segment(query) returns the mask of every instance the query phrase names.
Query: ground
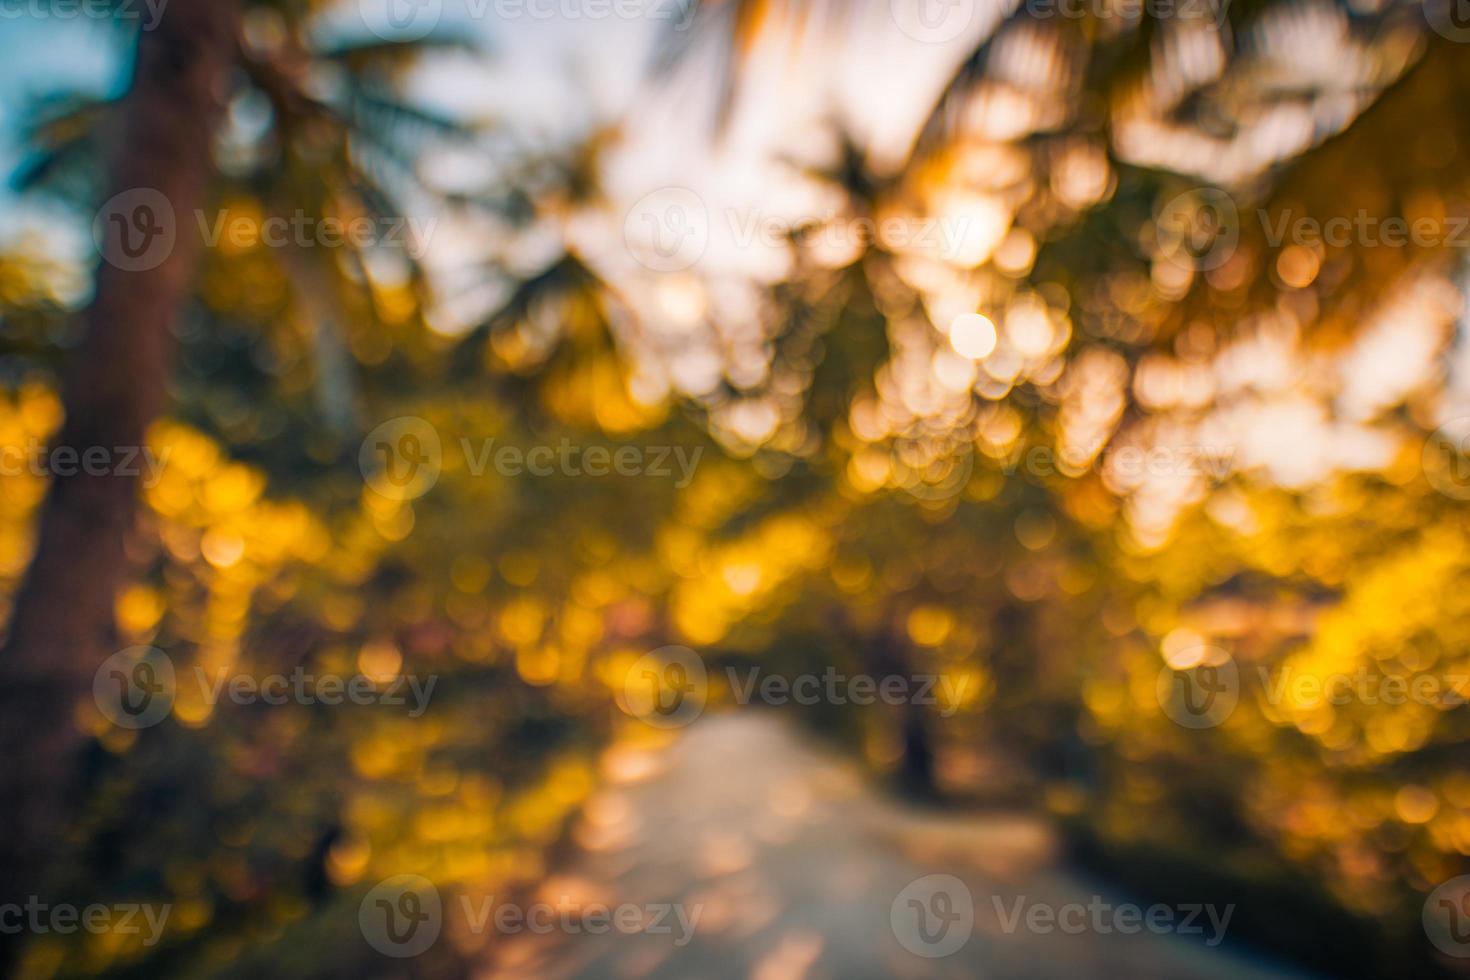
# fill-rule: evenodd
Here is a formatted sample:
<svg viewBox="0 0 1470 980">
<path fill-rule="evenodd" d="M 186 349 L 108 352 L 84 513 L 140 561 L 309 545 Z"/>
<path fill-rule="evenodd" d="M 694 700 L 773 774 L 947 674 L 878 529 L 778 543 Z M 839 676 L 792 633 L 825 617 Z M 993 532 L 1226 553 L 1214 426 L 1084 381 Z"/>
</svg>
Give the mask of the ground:
<svg viewBox="0 0 1470 980">
<path fill-rule="evenodd" d="M 1202 912 L 1195 919 L 1202 936 L 1117 932 L 1111 910 L 1127 900 L 1058 863 L 1054 838 L 1042 817 L 959 815 L 904 805 L 876 791 L 855 766 L 823 751 L 773 713 L 749 712 L 701 719 L 661 750 L 619 750 L 608 757 L 607 784 L 590 800 L 569 865 L 545 884 L 537 899 L 561 906 L 633 903 L 649 923 L 664 905 L 663 932 L 518 932 L 492 944 L 485 980 L 654 977 L 663 980 L 862 980 L 866 978 L 1067 978 L 1071 980 L 1262 980 L 1306 977 L 1243 953 L 1204 945 L 1218 930 Z M 1070 933 L 1048 924 L 1047 911 L 1028 929 L 1026 912 L 1036 905 L 1055 912 L 1078 905 L 1107 911 L 1064 912 Z"/>
</svg>

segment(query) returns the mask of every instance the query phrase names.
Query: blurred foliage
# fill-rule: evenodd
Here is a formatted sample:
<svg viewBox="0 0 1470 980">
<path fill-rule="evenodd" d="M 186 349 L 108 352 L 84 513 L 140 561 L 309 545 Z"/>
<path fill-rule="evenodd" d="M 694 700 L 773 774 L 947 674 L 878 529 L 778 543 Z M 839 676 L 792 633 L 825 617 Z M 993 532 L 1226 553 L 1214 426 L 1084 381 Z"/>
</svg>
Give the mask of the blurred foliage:
<svg viewBox="0 0 1470 980">
<path fill-rule="evenodd" d="M 472 195 L 423 186 L 419 157 L 477 137 L 398 98 L 402 53 L 378 45 L 308 50 L 299 21 L 263 4 L 248 32 L 260 52 L 233 107 L 213 204 L 223 216 L 395 214 L 419 204 L 489 223 L 508 243 L 482 272 L 502 293 L 484 318 L 451 331 L 414 257 L 387 250 L 210 249 L 186 320 L 172 415 L 154 426 L 152 451 L 168 455 L 130 552 L 139 571 L 116 605 L 125 643 L 160 646 L 182 671 L 437 677 L 429 708 L 210 705 L 184 682 L 168 722 L 140 732 L 116 728 L 87 701 L 75 720 L 96 738 L 84 772 L 89 797 L 60 880 L 78 902 L 125 898 L 174 904 L 166 941 L 148 949 L 118 934 L 41 937 L 26 953 L 29 976 L 360 976 L 382 964 L 357 938 L 356 905 L 373 880 L 408 869 L 451 889 L 509 890 L 538 880 L 616 742 L 656 738 L 615 707 L 628 665 L 665 642 L 694 646 L 710 661 L 712 706 L 732 703 L 718 667 L 945 675 L 964 696 L 940 712 L 820 709 L 814 720 L 896 780 L 926 750 L 938 794 L 978 802 L 1045 802 L 1091 860 L 1162 894 L 1190 879 L 1325 923 L 1317 933 L 1242 920 L 1251 937 L 1335 972 L 1380 973 L 1390 961 L 1433 970 L 1418 924 L 1421 898 L 1470 856 L 1466 713 L 1449 705 L 1299 702 L 1269 697 L 1272 676 L 1470 677 L 1465 505 L 1436 491 L 1421 468 L 1422 443 L 1464 393 L 1463 257 L 1451 251 L 1268 244 L 1254 215 L 1464 214 L 1470 62 L 1452 45 L 1415 33 L 1401 4 L 1350 17 L 1328 4 L 1266 4 L 1230 12 L 1238 43 L 1194 73 L 1178 25 L 1005 22 L 958 70 L 902 167 L 884 167 L 845 132 L 828 160 L 797 175 L 843 201 L 838 217 L 965 218 L 974 234 L 942 255 L 882 239 L 833 255 L 815 226 L 781 246 L 782 275 L 736 286 L 711 273 L 626 271 L 579 236 L 588 222 L 622 222 L 596 179 L 615 134 L 548 158 L 529 153 Z M 44 441 L 62 421 L 56 381 L 83 275 L 34 241 L 14 241 L 0 259 L 1 445 Z M 508 445 L 679 446 L 704 453 L 692 480 L 473 472 L 459 439 Z M 387 499 L 364 484 L 357 446 L 378 419 L 427 419 L 446 443 L 439 483 L 417 501 Z M 1169 720 L 1155 691 L 1171 651 L 1208 643 L 1239 665 L 1241 703 L 1220 727 L 1192 732 Z M 1240 207 L 1240 246 L 1213 269 L 1181 262 L 1160 212 L 1202 180 L 1228 187 Z M 34 132 L 43 151 L 25 178 L 83 201 L 101 105 L 57 99 Z M 0 575 L 8 595 L 26 565 L 44 477 L 20 473 L 0 493 Z M 730 64 L 786 25 L 776 4 L 736 5 Z M 1282 75 L 1302 32 L 1334 42 L 1346 68 Z M 484 937 L 459 937 L 412 964 L 416 976 L 457 976 Z M 1194 454 L 1163 474 L 1128 471 L 1122 449 Z M 1289 129 L 1274 155 L 1250 157 L 1251 130 Z M 276 74 L 282 64 L 314 78 L 310 100 Z M 1351 947 L 1316 942 L 1346 921 L 1362 931 Z"/>
</svg>

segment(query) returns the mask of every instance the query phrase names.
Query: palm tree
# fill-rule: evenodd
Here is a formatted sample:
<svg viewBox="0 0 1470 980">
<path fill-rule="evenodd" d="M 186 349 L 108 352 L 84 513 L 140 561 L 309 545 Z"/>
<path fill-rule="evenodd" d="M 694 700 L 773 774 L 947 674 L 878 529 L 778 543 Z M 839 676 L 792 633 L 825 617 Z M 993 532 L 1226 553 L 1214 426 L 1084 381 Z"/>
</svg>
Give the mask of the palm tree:
<svg viewBox="0 0 1470 980">
<path fill-rule="evenodd" d="M 191 295 L 206 242 L 192 225 L 216 194 L 252 194 L 265 214 L 321 216 L 351 213 L 381 217 L 401 212 L 394 194 L 414 179 L 414 158 L 425 135 L 457 132 L 457 126 L 394 100 L 390 81 L 422 46 L 378 41 L 325 46 L 308 42 L 308 11 L 224 0 L 191 0 L 172 6 L 155 29 L 138 33 L 131 84 L 115 104 L 56 99 L 35 131 L 40 153 L 19 182 L 58 190 L 87 184 L 98 159 L 105 159 L 104 206 L 96 231 L 105 243 L 81 342 L 69 355 L 63 397 L 66 418 L 56 449 L 143 447 L 149 425 L 166 407 L 180 313 Z M 76 766 L 85 737 L 74 722 L 74 705 L 91 689 L 93 674 L 115 646 L 114 597 L 130 572 L 127 545 L 136 510 L 137 477 L 78 473 L 54 478 L 42 510 L 35 555 L 17 594 L 0 661 L 0 749 L 10 761 L 0 778 L 7 805 L 0 827 L 0 870 L 6 902 L 41 892 L 65 835 L 67 815 L 81 791 Z M 334 304 L 350 283 L 341 263 L 328 263 L 318 248 L 280 250 L 297 302 L 315 326 L 318 382 L 328 423 L 344 436 L 354 423 L 345 346 L 334 330 Z M 267 100 L 271 125 L 254 139 L 260 156 L 253 167 L 223 169 L 215 156 L 227 105 L 247 92 Z M 164 233 L 171 213 L 173 242 L 157 262 L 129 262 L 160 239 L 129 240 L 131 232 Z M 365 256 L 349 247 L 346 261 L 361 266 Z M 15 941 L 0 949 L 0 960 L 14 956 Z M 328 95 L 313 72 L 331 79 Z"/>
</svg>

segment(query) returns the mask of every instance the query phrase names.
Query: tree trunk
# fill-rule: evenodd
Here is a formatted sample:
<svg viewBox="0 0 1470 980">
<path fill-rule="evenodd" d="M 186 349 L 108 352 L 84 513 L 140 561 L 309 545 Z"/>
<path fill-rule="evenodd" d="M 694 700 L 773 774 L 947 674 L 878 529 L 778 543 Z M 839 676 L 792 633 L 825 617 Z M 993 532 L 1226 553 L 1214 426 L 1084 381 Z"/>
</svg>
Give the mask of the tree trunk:
<svg viewBox="0 0 1470 980">
<path fill-rule="evenodd" d="M 128 269 L 104 260 L 96 273 L 94 299 L 84 315 L 84 337 L 69 359 L 63 394 L 66 418 L 56 445 L 83 453 L 90 447 L 104 447 L 117 463 L 119 449 L 144 446 L 145 431 L 163 407 L 171 374 L 175 321 L 189 291 L 202 244 L 194 212 L 204 206 L 212 170 L 212 143 L 238 47 L 237 11 L 233 0 L 175 0 L 156 27 L 139 35 L 132 84 L 120 107 L 120 142 L 112 151 L 107 174 L 110 196 L 150 187 L 170 204 L 175 235 L 171 251 L 153 267 Z M 40 516 L 36 553 L 15 599 L 8 634 L 0 655 L 0 815 L 0 902 L 21 901 L 43 889 L 75 805 L 76 761 L 85 740 L 74 719 L 77 702 L 90 694 L 93 673 L 114 648 L 114 599 L 126 569 L 125 543 L 135 517 L 138 476 L 114 472 L 96 476 L 78 467 L 76 475 L 55 475 Z M 18 944 L 8 940 L 0 950 L 0 972 Z M 152 217 L 166 223 L 171 217 L 160 206 Z"/>
<path fill-rule="evenodd" d="M 900 708 L 899 732 L 902 754 L 896 777 L 902 791 L 917 799 L 930 800 L 938 798 L 933 742 L 925 707 L 909 697 Z M 880 686 L 887 677 L 899 677 L 912 689 L 913 679 L 912 659 L 908 654 L 900 618 L 895 611 L 886 617 L 873 644 L 869 659 L 870 667 Z"/>
</svg>

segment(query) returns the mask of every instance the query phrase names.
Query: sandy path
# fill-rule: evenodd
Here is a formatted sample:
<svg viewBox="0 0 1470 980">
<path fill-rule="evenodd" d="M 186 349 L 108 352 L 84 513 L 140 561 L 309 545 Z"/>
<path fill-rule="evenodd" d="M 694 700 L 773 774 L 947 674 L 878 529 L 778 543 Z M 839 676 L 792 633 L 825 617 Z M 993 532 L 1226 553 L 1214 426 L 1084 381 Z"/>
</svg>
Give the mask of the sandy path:
<svg viewBox="0 0 1470 980">
<path fill-rule="evenodd" d="M 1074 909 L 1123 900 L 1056 866 L 1053 842 L 1043 823 L 1026 817 L 952 818 L 904 807 L 875 794 L 853 766 L 815 749 L 771 713 L 749 712 L 702 719 L 664 750 L 613 755 L 607 784 L 592 800 L 577 835 L 582 848 L 569 867 L 546 884 L 538 898 L 554 905 L 586 909 L 587 903 L 636 904 L 650 920 L 658 906 L 678 906 L 662 919 L 667 932 L 524 932 L 501 937 L 492 947 L 485 978 L 658 978 L 662 980 L 861 980 L 865 978 L 1098 978 L 1102 980 L 1246 980 L 1305 976 L 1202 945 L 1216 930 L 1201 912 L 1202 938 L 1116 930 L 1129 922 Z M 1072 931 L 1027 927 L 1024 912 L 1037 905 L 1066 916 Z"/>
</svg>

